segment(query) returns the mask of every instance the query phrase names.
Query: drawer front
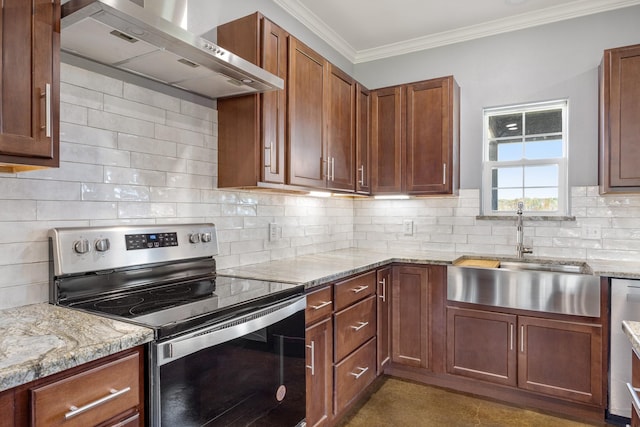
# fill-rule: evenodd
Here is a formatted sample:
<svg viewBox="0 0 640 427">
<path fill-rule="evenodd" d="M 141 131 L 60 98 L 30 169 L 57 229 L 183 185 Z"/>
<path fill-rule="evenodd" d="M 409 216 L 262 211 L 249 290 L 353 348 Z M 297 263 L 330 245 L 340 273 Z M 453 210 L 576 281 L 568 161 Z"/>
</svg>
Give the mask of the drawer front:
<svg viewBox="0 0 640 427">
<path fill-rule="evenodd" d="M 373 338 L 344 360 L 335 366 L 335 402 L 336 414 L 341 412 L 376 378 L 376 339 Z"/>
<path fill-rule="evenodd" d="M 309 325 L 319 320 L 329 317 L 333 310 L 333 293 L 332 286 L 329 286 L 322 289 L 307 294 L 307 303 L 305 311 L 305 323 Z"/>
<path fill-rule="evenodd" d="M 365 298 L 370 295 L 374 294 L 376 289 L 376 271 L 371 271 L 371 272 L 360 275 L 334 285 L 335 289 L 335 306 L 336 311 L 339 311 L 355 302 Z"/>
<path fill-rule="evenodd" d="M 370 297 L 340 312 L 335 314 L 335 360 L 338 361 L 342 359 L 376 334 L 376 314 L 375 295 Z"/>
<path fill-rule="evenodd" d="M 136 353 L 123 358 L 44 386 L 31 389 L 32 413 L 33 426 L 86 426 L 97 425 L 139 405 L 139 355 Z"/>
</svg>

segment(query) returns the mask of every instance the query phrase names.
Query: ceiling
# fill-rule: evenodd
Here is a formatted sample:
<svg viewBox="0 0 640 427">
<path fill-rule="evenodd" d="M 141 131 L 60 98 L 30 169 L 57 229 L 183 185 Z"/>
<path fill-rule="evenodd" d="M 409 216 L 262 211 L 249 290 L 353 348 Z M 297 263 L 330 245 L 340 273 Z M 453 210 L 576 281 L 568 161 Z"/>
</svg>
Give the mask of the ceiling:
<svg viewBox="0 0 640 427">
<path fill-rule="evenodd" d="M 439 0 L 273 0 L 280 6 L 310 29 L 353 63 L 360 63 L 506 32 L 640 4 L 640 0 L 450 0 L 446 2 Z"/>
</svg>

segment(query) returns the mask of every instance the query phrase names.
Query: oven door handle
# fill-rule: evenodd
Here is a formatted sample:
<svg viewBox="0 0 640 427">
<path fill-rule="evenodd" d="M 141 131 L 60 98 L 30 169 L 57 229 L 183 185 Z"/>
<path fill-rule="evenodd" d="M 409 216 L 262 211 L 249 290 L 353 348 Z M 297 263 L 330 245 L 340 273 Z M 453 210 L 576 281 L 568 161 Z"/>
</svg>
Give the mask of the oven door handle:
<svg viewBox="0 0 640 427">
<path fill-rule="evenodd" d="M 156 344 L 156 357 L 157 365 L 161 366 L 204 349 L 230 341 L 274 324 L 306 308 L 306 296 L 303 295 L 286 301 L 274 304 L 262 309 L 213 325 L 167 341 Z"/>
</svg>

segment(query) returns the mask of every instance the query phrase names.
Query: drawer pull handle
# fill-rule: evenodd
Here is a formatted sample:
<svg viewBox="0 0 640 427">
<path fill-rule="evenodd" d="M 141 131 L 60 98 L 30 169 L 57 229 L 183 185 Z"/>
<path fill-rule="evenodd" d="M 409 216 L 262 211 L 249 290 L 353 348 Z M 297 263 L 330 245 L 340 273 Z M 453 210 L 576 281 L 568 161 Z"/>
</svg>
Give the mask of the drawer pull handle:
<svg viewBox="0 0 640 427">
<path fill-rule="evenodd" d="M 365 290 L 370 286 L 367 285 L 363 285 L 356 288 L 353 288 L 352 291 L 356 294 L 361 292 Z"/>
<path fill-rule="evenodd" d="M 378 297 L 382 299 L 382 302 L 386 302 L 386 278 L 383 278 L 379 283 L 382 287 L 382 294 Z"/>
<path fill-rule="evenodd" d="M 312 307 L 314 310 L 318 310 L 323 308 L 332 304 L 332 301 L 324 301 L 317 305 L 316 306 L 310 305 L 311 309 Z"/>
<path fill-rule="evenodd" d="M 360 330 L 369 324 L 369 322 L 358 322 L 358 326 L 353 325 L 350 327 L 356 331 L 358 331 Z"/>
<path fill-rule="evenodd" d="M 361 372 L 355 373 L 356 372 L 351 372 L 348 374 L 352 375 L 357 379 L 358 379 L 365 373 L 370 369 L 367 367 L 358 367 L 355 369 L 357 369 Z"/>
<path fill-rule="evenodd" d="M 626 383 L 626 385 L 631 395 L 632 399 L 633 406 L 637 409 L 640 410 L 640 397 L 638 396 L 638 392 L 640 392 L 640 388 L 634 388 L 630 383 Z"/>
<path fill-rule="evenodd" d="M 130 391 L 132 387 L 127 387 L 118 391 L 114 389 L 110 389 L 110 394 L 106 396 L 85 405 L 79 408 L 72 405 L 69 409 L 71 410 L 65 414 L 65 420 L 67 420 L 105 403 L 118 397 Z"/>
<path fill-rule="evenodd" d="M 310 349 L 311 353 L 311 365 L 306 365 L 306 369 L 307 368 L 311 370 L 311 375 L 315 377 L 315 342 L 313 341 L 312 340 L 310 345 L 306 345 L 306 347 Z"/>
</svg>

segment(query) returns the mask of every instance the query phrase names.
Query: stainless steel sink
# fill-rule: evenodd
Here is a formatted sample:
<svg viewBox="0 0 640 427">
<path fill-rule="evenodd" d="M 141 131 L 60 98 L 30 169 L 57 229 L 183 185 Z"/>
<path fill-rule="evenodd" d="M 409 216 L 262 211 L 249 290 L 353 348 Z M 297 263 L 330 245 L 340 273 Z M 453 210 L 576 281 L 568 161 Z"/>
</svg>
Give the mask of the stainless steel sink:
<svg viewBox="0 0 640 427">
<path fill-rule="evenodd" d="M 448 266 L 447 283 L 448 300 L 491 306 L 593 317 L 600 317 L 600 279 L 592 274 L 592 270 L 586 263 L 542 260 L 505 259 L 499 259 L 501 265 L 497 268 L 488 268 L 471 266 L 453 265 Z"/>
</svg>

